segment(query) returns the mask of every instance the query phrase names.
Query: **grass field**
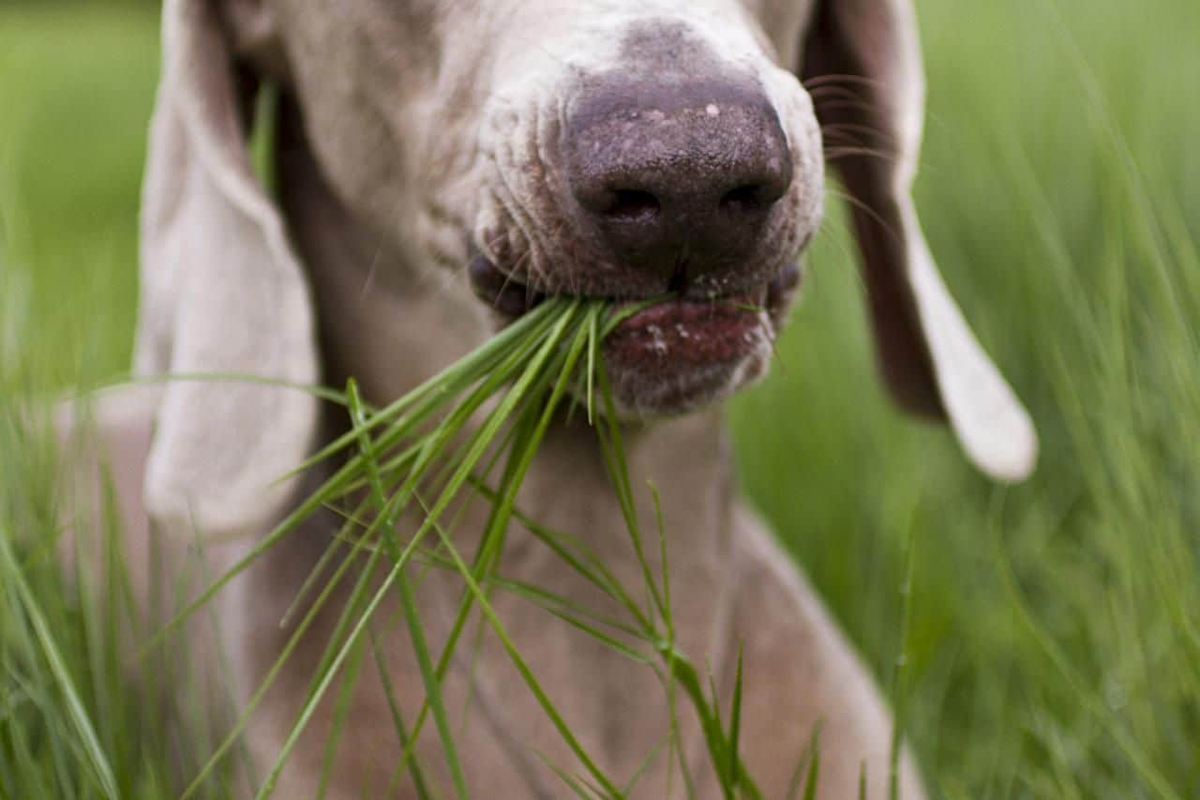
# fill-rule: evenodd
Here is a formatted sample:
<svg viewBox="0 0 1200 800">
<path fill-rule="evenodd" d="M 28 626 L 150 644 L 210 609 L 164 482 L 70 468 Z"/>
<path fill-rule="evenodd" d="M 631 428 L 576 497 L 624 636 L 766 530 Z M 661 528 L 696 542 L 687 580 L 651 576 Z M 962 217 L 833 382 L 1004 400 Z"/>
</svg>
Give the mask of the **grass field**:
<svg viewBox="0 0 1200 800">
<path fill-rule="evenodd" d="M 743 485 L 798 557 L 886 688 L 902 699 L 901 716 L 934 793 L 951 798 L 1200 798 L 1200 148 L 1200 5 L 1191 0 L 1012 0 L 984 3 L 919 0 L 930 85 L 930 113 L 917 203 L 944 274 L 986 346 L 1030 406 L 1044 443 L 1040 470 L 1026 485 L 1001 489 L 973 474 L 946 432 L 903 420 L 888 406 L 874 377 L 856 275 L 837 213 L 813 249 L 806 297 L 783 343 L 773 377 L 732 406 Z M 48 511 L 25 498 L 45 496 L 15 427 L 17 410 L 31 398 L 118 375 L 126 368 L 133 326 L 137 189 L 156 68 L 156 23 L 146 6 L 36 4 L 0 8 L 0 541 L 47 523 Z M 70 772 L 78 719 L 90 715 L 122 793 L 158 797 L 162 747 L 136 741 L 137 714 L 117 712 L 87 616 L 72 604 L 40 543 L 23 539 L 0 557 L 0 798 L 18 797 L 12 765 L 36 752 L 51 773 Z M 66 707 L 60 685 L 40 694 L 22 654 L 44 635 L 57 635 L 64 669 L 81 685 L 78 711 Z M 909 545 L 912 565 L 907 636 L 902 623 Z M 46 626 L 29 616 L 29 598 L 41 601 Z"/>
</svg>

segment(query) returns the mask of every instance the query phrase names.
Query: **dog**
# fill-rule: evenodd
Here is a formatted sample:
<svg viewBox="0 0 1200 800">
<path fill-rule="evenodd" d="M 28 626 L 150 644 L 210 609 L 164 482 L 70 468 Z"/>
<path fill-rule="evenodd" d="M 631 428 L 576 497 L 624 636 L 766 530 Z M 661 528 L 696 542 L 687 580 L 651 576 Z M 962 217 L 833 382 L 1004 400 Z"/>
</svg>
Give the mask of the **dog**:
<svg viewBox="0 0 1200 800">
<path fill-rule="evenodd" d="M 287 387 L 358 381 L 368 402 L 386 404 L 468 352 L 543 296 L 671 299 L 625 321 L 604 349 L 635 488 L 653 479 L 661 495 L 679 643 L 728 699 L 739 653 L 745 674 L 739 750 L 765 797 L 784 797 L 799 759 L 820 728 L 819 797 L 887 796 L 893 725 L 875 685 L 803 576 L 737 495 L 719 403 L 766 372 L 774 339 L 801 282 L 797 258 L 821 222 L 827 149 L 849 197 L 881 373 L 893 397 L 908 412 L 949 422 L 973 464 L 1000 481 L 1019 481 L 1035 467 L 1037 443 L 1028 415 L 975 339 L 939 276 L 910 200 L 923 118 L 923 83 L 913 9 L 906 0 L 169 0 L 164 7 L 164 70 L 152 129 L 143 203 L 141 296 L 135 360 L 142 377 L 238 372 L 279 382 L 176 380 L 107 395 L 96 406 L 100 457 L 111 466 L 138 597 L 149 604 L 147 554 L 156 548 L 170 571 L 201 559 L 212 576 L 239 562 L 323 475 L 321 466 L 279 481 L 347 426 L 312 394 Z M 606 773 L 628 780 L 669 728 L 663 689 L 656 676 L 522 600 L 498 594 L 496 612 L 586 750 Z M 541 759 L 578 775 L 583 767 L 540 709 L 497 640 L 485 636 L 474 664 L 455 663 L 442 687 L 448 709 L 470 708 L 457 741 L 468 792 L 483 798 L 559 797 L 571 794 Z M 292 631 L 280 622 L 338 526 L 328 513 L 314 515 L 210 601 L 221 630 L 199 634 L 198 667 L 228 654 L 234 707 L 244 704 L 270 670 Z M 519 506 L 535 520 L 584 539 L 629 586 L 642 580 L 594 435 L 578 418 L 554 423 L 519 495 Z M 330 797 L 384 796 L 401 754 L 379 675 L 366 666 L 352 694 L 329 776 Z M 322 611 L 250 719 L 243 735 L 255 775 L 265 776 L 287 738 L 337 614 Z M 600 596 L 518 530 L 504 553 L 504 573 L 586 605 Z M 278 779 L 277 797 L 315 797 L 335 716 L 332 699 L 319 706 Z M 267 82 L 280 88 L 272 193 L 255 176 L 247 143 L 255 96 Z M 380 660 L 410 721 L 425 697 L 420 674 L 403 631 L 380 631 Z M 690 765 L 694 797 L 720 796 L 696 718 L 682 709 L 680 759 Z M 456 583 L 434 572 L 421 587 L 418 603 L 435 645 L 447 635 Z M 634 796 L 682 796 L 688 791 L 665 750 L 647 762 Z M 427 779 L 445 795 L 453 785 L 437 736 L 429 729 L 415 748 Z M 904 799 L 924 796 L 919 770 L 906 753 L 895 776 Z M 486 506 L 466 509 L 456 530 L 482 527 Z M 638 496 L 640 513 L 654 514 L 651 498 Z"/>
</svg>

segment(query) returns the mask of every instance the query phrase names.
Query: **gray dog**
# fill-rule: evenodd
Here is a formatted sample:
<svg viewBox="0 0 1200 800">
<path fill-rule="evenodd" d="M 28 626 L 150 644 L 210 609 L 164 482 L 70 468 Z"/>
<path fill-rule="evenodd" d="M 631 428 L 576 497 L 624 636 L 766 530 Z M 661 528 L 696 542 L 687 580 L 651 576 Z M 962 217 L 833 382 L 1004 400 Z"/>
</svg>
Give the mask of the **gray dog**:
<svg viewBox="0 0 1200 800">
<path fill-rule="evenodd" d="M 736 496 L 717 402 L 761 375 L 801 276 L 795 262 L 822 217 L 824 138 L 853 143 L 836 162 L 849 195 L 882 372 L 895 399 L 913 413 L 948 419 L 972 462 L 1001 481 L 1023 478 L 1035 464 L 1036 440 L 1027 415 L 972 335 L 938 275 L 909 197 L 922 127 L 923 87 L 912 8 L 902 0 L 166 0 L 165 62 L 144 196 L 141 318 L 136 351 L 140 374 L 249 373 L 301 384 L 360 382 L 368 402 L 383 405 L 468 351 L 545 294 L 676 298 L 629 320 L 605 354 L 620 412 L 630 420 L 628 456 L 635 487 L 653 479 L 661 491 L 681 645 L 728 693 L 739 644 L 745 648 L 742 753 L 767 797 L 781 797 L 816 726 L 821 727 L 820 797 L 853 798 L 865 770 L 869 797 L 886 796 L 892 723 L 873 683 L 796 568 Z M 182 381 L 109 395 L 97 407 L 102 451 L 114 469 L 138 590 L 145 598 L 151 535 L 174 571 L 201 557 L 212 575 L 241 558 L 321 474 L 274 482 L 344 428 L 307 393 L 262 385 Z M 497 596 L 496 610 L 585 747 L 608 773 L 628 779 L 667 730 L 667 710 L 657 677 L 517 598 Z M 472 794 L 493 798 L 557 797 L 568 793 L 538 755 L 573 772 L 580 768 L 495 640 L 484 638 L 477 664 L 453 668 L 444 689 L 451 710 L 474 697 L 458 743 Z M 291 632 L 279 624 L 337 525 L 319 514 L 212 601 L 220 631 L 195 630 L 201 668 L 223 649 L 232 667 L 234 701 L 242 704 L 272 665 Z M 629 586 L 641 579 L 591 431 L 565 420 L 553 427 L 520 497 L 521 508 L 542 523 L 584 538 Z M 380 680 L 368 667 L 352 696 L 346 729 L 333 763 L 331 797 L 382 796 L 400 754 Z M 337 614 L 330 610 L 301 643 L 245 732 L 254 774 L 264 775 L 288 733 Z M 283 88 L 277 135 L 278 202 L 254 178 L 246 143 L 250 100 L 267 79 Z M 504 572 L 584 604 L 598 600 L 593 589 L 518 531 L 511 533 Z M 322 705 L 282 776 L 278 797 L 315 795 L 333 710 Z M 387 669 L 409 720 L 423 701 L 422 683 L 402 630 L 380 635 Z M 417 598 L 436 647 L 452 616 L 455 582 L 433 575 Z M 696 720 L 683 712 L 681 738 L 699 798 L 718 795 Z M 638 797 L 685 793 L 677 773 L 670 791 L 665 750 L 638 783 Z M 449 793 L 438 741 L 430 725 L 417 750 L 427 776 Z M 923 796 L 916 768 L 901 760 L 902 797 Z M 485 509 L 471 507 L 458 529 L 479 527 Z"/>
</svg>

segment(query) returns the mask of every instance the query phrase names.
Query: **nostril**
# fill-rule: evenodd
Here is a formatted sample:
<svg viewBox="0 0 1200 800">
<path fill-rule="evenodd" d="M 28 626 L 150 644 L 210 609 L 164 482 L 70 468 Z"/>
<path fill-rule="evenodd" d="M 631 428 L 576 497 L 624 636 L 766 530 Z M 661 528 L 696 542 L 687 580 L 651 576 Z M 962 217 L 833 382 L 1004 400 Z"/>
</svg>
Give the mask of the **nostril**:
<svg viewBox="0 0 1200 800">
<path fill-rule="evenodd" d="M 633 221 L 649 218 L 658 214 L 661 208 L 659 200 L 652 193 L 636 190 L 618 190 L 612 193 L 612 199 L 603 212 L 606 217 L 620 221 Z"/>
<path fill-rule="evenodd" d="M 755 212 L 763 207 L 763 187 L 759 185 L 743 185 L 728 192 L 720 199 L 720 207 L 723 212 L 738 215 Z"/>
<path fill-rule="evenodd" d="M 776 108 L 758 83 L 736 74 L 703 70 L 684 78 L 615 72 L 602 76 L 585 76 L 567 103 L 559 143 L 565 180 L 553 187 L 563 189 L 567 224 L 577 224 L 579 245 L 602 269 L 638 271 L 638 281 L 653 279 L 653 287 L 692 295 L 719 289 L 734 270 L 772 255 L 784 238 L 776 234 L 790 224 L 783 203 L 795 174 L 789 141 Z"/>
</svg>

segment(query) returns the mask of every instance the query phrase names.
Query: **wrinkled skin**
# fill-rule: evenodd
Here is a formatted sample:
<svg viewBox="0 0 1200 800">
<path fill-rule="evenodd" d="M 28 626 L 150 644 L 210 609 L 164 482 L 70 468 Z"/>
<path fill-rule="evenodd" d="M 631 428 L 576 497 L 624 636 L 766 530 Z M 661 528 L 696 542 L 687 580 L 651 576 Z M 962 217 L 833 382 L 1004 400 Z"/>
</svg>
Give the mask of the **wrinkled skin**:
<svg viewBox="0 0 1200 800">
<path fill-rule="evenodd" d="M 641 299 L 668 291 L 665 277 L 628 268 L 593 245 L 565 180 L 563 142 L 568 119 L 597 81 L 615 72 L 647 87 L 670 87 L 697 75 L 734 76 L 765 93 L 788 139 L 793 173 L 787 195 L 778 203 L 754 247 L 734 267 L 692 282 L 686 293 L 692 299 L 761 298 L 768 283 L 794 258 L 820 222 L 823 181 L 820 135 L 812 104 L 791 70 L 808 13 L 805 3 L 739 3 L 731 0 L 627 2 L 583 0 L 401 3 L 366 0 L 338 4 L 337 14 L 320 13 L 326 5 L 309 0 L 265 0 L 283 52 L 276 55 L 303 108 L 308 135 L 324 175 L 348 213 L 395 259 L 374 265 L 377 284 L 404 286 L 430 269 L 461 271 L 475 253 L 484 255 L 503 273 L 543 292 Z M 775 334 L 793 293 L 775 292 L 752 333 L 756 344 L 739 355 L 673 375 L 645 364 L 613 363 L 617 399 L 622 408 L 650 417 L 703 407 L 764 373 Z"/>
</svg>

